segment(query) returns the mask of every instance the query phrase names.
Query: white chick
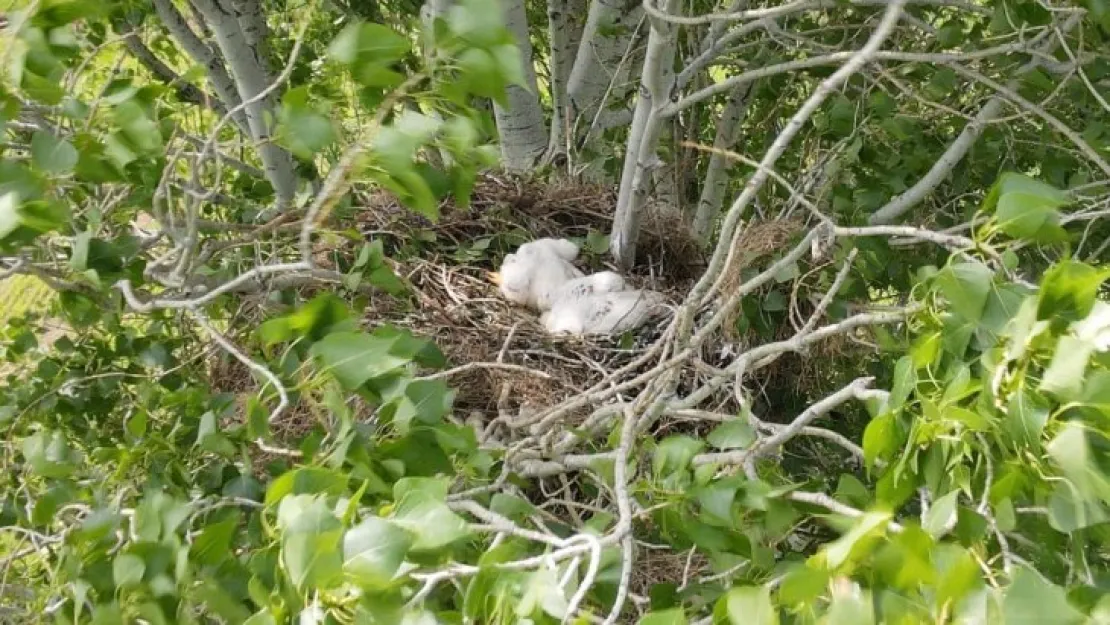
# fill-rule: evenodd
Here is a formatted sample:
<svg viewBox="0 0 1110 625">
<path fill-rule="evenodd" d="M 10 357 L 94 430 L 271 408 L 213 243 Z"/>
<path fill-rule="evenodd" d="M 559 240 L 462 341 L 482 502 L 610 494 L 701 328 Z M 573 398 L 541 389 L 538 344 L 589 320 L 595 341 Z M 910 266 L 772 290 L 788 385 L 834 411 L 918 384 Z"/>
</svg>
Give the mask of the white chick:
<svg viewBox="0 0 1110 625">
<path fill-rule="evenodd" d="M 563 239 L 544 238 L 521 245 L 517 252 L 505 256 L 499 272 L 490 273 L 489 278 L 509 301 L 540 311 L 550 310 L 556 291 L 569 281 L 583 277 L 583 273 L 571 263 L 578 255 L 580 249 L 573 242 Z"/>
<path fill-rule="evenodd" d="M 555 302 L 567 299 L 578 299 L 595 293 L 616 292 L 625 290 L 626 284 L 622 276 L 612 271 L 604 271 L 571 280 L 565 283 L 552 294 Z"/>
<path fill-rule="evenodd" d="M 574 299 L 557 300 L 551 309 L 541 316 L 541 324 L 550 334 L 597 335 L 615 335 L 637 328 L 659 311 L 665 299 L 661 293 L 645 290 L 629 290 L 612 292 L 597 292 Z"/>
</svg>

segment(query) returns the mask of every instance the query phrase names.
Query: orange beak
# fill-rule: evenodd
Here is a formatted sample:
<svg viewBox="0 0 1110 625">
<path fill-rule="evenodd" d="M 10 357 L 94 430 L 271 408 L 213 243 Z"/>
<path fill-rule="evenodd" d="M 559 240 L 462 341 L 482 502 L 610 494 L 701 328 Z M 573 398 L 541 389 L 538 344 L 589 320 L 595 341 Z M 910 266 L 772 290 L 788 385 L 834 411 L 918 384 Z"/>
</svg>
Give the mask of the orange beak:
<svg viewBox="0 0 1110 625">
<path fill-rule="evenodd" d="M 499 272 L 487 272 L 487 277 L 489 281 L 495 285 L 500 286 L 502 282 L 501 276 Z"/>
</svg>

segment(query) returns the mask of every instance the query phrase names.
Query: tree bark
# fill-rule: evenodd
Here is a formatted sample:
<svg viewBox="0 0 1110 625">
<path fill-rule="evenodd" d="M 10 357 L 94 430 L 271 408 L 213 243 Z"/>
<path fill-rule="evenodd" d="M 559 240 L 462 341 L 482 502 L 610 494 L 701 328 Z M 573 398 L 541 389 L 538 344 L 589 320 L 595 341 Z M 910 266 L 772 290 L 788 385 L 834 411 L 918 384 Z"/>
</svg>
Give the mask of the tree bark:
<svg viewBox="0 0 1110 625">
<path fill-rule="evenodd" d="M 196 35 L 184 17 L 173 4 L 171 0 L 153 0 L 154 8 L 162 23 L 170 34 L 192 59 L 205 67 L 208 79 L 217 96 L 228 109 L 233 109 L 241 103 L 235 84 L 228 72 L 221 57 Z M 232 116 L 234 123 L 245 135 L 250 136 L 250 129 L 245 113 L 241 111 Z"/>
<path fill-rule="evenodd" d="M 506 26 L 513 35 L 520 51 L 522 75 L 527 88 L 512 84 L 506 88 L 507 107 L 494 102 L 494 112 L 499 134 L 503 166 L 511 170 L 529 170 L 535 166 L 539 158 L 546 150 L 549 138 L 545 124 L 543 109 L 540 103 L 524 0 L 504 0 Z"/>
<path fill-rule="evenodd" d="M 650 172 L 661 164 L 656 153 L 663 120 L 658 110 L 669 101 L 669 94 L 674 81 L 675 27 L 670 22 L 652 19 L 639 96 L 628 140 L 610 243 L 610 253 L 621 268 L 628 269 L 634 264 L 642 214 L 648 193 L 647 183 Z M 663 9 L 670 14 L 675 13 L 680 5 L 680 0 L 663 0 Z"/>
<path fill-rule="evenodd" d="M 549 86 L 553 105 L 548 151 L 548 156 L 552 157 L 556 154 L 566 154 L 570 148 L 567 139 L 567 128 L 572 119 L 568 102 L 568 86 L 571 72 L 581 40 L 586 10 L 586 0 L 548 0 L 547 6 L 550 42 L 550 64 L 551 82 Z"/>
<path fill-rule="evenodd" d="M 570 111 L 570 127 L 576 129 L 575 144 L 581 142 L 603 102 L 610 85 L 616 78 L 616 68 L 628 50 L 638 24 L 643 14 L 643 8 L 638 0 L 594 0 L 590 6 L 586 22 L 568 81 L 567 98 Z M 607 29 L 617 29 L 616 34 L 604 34 L 600 31 L 603 27 Z"/>
<path fill-rule="evenodd" d="M 710 157 L 701 193 L 693 219 L 692 228 L 697 239 L 703 244 L 707 243 L 712 233 L 714 220 L 720 213 L 728 186 L 728 158 L 718 151 L 731 149 L 739 139 L 742 123 L 747 111 L 748 97 L 754 83 L 748 83 L 738 87 L 730 94 L 717 125 L 713 146 L 714 150 Z"/>
<path fill-rule="evenodd" d="M 292 158 L 289 153 L 271 141 L 273 116 L 277 99 L 274 93 L 260 96 L 272 83 L 274 79 L 265 59 L 259 56 L 259 51 L 251 47 L 234 10 L 224 4 L 228 0 L 194 0 L 194 4 L 204 17 L 212 30 L 223 56 L 227 61 L 241 101 L 246 103 L 245 110 L 251 136 L 259 151 L 267 177 L 274 189 L 277 197 L 277 210 L 282 211 L 292 203 L 296 188 L 296 178 Z"/>
</svg>

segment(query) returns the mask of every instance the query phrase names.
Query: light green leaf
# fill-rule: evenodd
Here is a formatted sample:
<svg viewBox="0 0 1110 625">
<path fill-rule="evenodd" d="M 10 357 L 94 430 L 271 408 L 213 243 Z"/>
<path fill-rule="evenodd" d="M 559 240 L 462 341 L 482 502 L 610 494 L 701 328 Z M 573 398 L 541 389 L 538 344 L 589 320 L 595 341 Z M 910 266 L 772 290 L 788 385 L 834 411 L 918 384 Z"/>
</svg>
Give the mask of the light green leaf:
<svg viewBox="0 0 1110 625">
<path fill-rule="evenodd" d="M 19 196 L 13 191 L 0 195 L 0 241 L 19 228 L 21 221 L 19 213 Z"/>
<path fill-rule="evenodd" d="M 424 424 L 433 424 L 438 423 L 450 412 L 455 394 L 442 380 L 418 380 L 408 383 L 405 387 L 403 396 L 399 398 L 397 406 L 393 419 L 393 424 L 402 435 L 407 434 L 414 420 Z"/>
<path fill-rule="evenodd" d="M 452 32 L 466 42 L 478 47 L 491 47 L 505 39 L 504 21 L 502 15 L 503 7 L 495 0 L 464 0 L 451 8 L 447 16 L 447 21 Z"/>
<path fill-rule="evenodd" d="M 76 469 L 76 463 L 80 458 L 70 446 L 63 432 L 58 430 L 46 430 L 37 432 L 23 441 L 22 451 L 32 470 L 40 476 L 55 478 L 61 478 L 71 475 Z"/>
<path fill-rule="evenodd" d="M 1093 346 L 1089 342 L 1067 335 L 1061 338 L 1057 345 L 1051 363 L 1044 373 L 1038 390 L 1056 395 L 1062 398 L 1070 398 L 1080 393 Z"/>
<path fill-rule="evenodd" d="M 663 611 L 655 611 L 645 614 L 637 623 L 637 625 L 687 625 L 688 621 L 685 614 L 681 608 L 673 608 Z"/>
<path fill-rule="evenodd" d="M 1080 422 L 1069 421 L 1060 432 L 1045 448 L 1059 466 L 1071 484 L 1081 496 L 1092 499 L 1100 498 L 1104 501 L 1110 501 L 1110 484 L 1093 457 L 1084 427 Z"/>
<path fill-rule="evenodd" d="M 897 425 L 893 414 L 887 413 L 872 419 L 864 431 L 862 442 L 866 464 L 873 466 L 877 460 L 886 459 L 899 448 L 900 442 L 896 429 Z"/>
<path fill-rule="evenodd" d="M 561 588 L 555 570 L 546 567 L 542 567 L 531 573 L 525 583 L 524 593 L 514 611 L 518 617 L 526 618 L 534 615 L 537 608 L 554 619 L 563 619 L 569 606 Z"/>
<path fill-rule="evenodd" d="M 497 60 L 486 50 L 475 48 L 470 48 L 463 51 L 458 57 L 456 61 L 460 75 L 460 79 L 469 91 L 478 96 L 503 99 L 505 91 L 505 83 Z"/>
<path fill-rule="evenodd" d="M 1041 435 L 1049 416 L 1049 409 L 1044 400 L 1028 389 L 1021 389 L 1011 395 L 1007 410 L 1006 424 L 1010 435 L 1015 443 L 1039 447 Z"/>
<path fill-rule="evenodd" d="M 346 532 L 343 539 L 344 571 L 363 587 L 380 588 L 388 584 L 402 564 L 412 542 L 409 533 L 384 519 L 374 517 L 370 517 Z"/>
<path fill-rule="evenodd" d="M 79 154 L 76 149 L 68 140 L 55 137 L 48 132 L 36 131 L 32 136 L 30 147 L 31 151 L 32 161 L 37 168 L 45 172 L 58 174 L 71 172 L 77 163 Z"/>
<path fill-rule="evenodd" d="M 490 52 L 496 61 L 502 77 L 507 84 L 514 85 L 527 89 L 529 86 L 525 80 L 522 57 L 519 48 L 512 44 L 503 44 L 492 48 Z"/>
<path fill-rule="evenodd" d="M 923 521 L 922 528 L 935 538 L 939 538 L 945 534 L 949 527 L 953 527 L 956 520 L 959 490 L 953 490 L 933 502 Z"/>
<path fill-rule="evenodd" d="M 987 265 L 977 262 L 964 262 L 951 265 L 940 271 L 935 278 L 937 287 L 956 314 L 973 323 L 977 323 L 981 317 L 986 304 L 991 285 L 993 273 Z"/>
<path fill-rule="evenodd" d="M 779 621 L 778 613 L 771 601 L 769 590 L 763 586 L 743 586 L 731 588 L 719 601 L 715 610 L 715 615 L 720 614 L 722 610 L 727 617 L 729 625 L 777 625 Z M 719 622 L 723 619 L 714 619 Z"/>
<path fill-rule="evenodd" d="M 747 448 L 755 441 L 756 435 L 754 430 L 746 418 L 734 418 L 719 424 L 707 437 L 708 443 L 714 447 L 721 450 Z"/>
<path fill-rule="evenodd" d="M 282 561 L 289 573 L 290 578 L 298 588 L 317 588 L 324 589 L 333 587 L 342 581 L 342 558 L 341 543 L 343 536 L 343 526 L 327 505 L 323 497 L 307 495 L 297 495 L 284 498 L 278 508 L 278 525 L 282 530 Z"/>
<path fill-rule="evenodd" d="M 1059 481 L 1056 485 L 1050 498 L 1048 507 L 1049 511 L 1048 517 L 1050 526 L 1060 532 L 1069 533 L 1085 528 L 1102 524 L 1110 520 L 1110 512 L 1100 502 L 1091 500 L 1080 495 L 1071 483 L 1064 481 Z"/>
<path fill-rule="evenodd" d="M 358 65 L 369 64 L 379 66 L 387 66 L 401 59 L 411 48 L 411 43 L 405 38 L 389 27 L 377 23 L 357 22 L 349 25 L 341 31 L 329 46 L 328 53 L 333 59 L 348 65 Z"/>
<path fill-rule="evenodd" d="M 873 606 L 869 598 L 857 597 L 850 595 L 842 595 L 834 598 L 826 615 L 825 625 L 871 625 L 875 623 Z"/>
<path fill-rule="evenodd" d="M 1065 234 L 1059 224 L 1060 220 L 1058 209 L 1071 202 L 1064 192 L 1024 175 L 1013 173 L 1004 173 L 988 198 L 988 203 L 996 203 L 996 214 L 1001 229 L 1012 237 L 1046 241 L 1057 240 Z"/>
<path fill-rule="evenodd" d="M 917 380 L 916 370 L 913 359 L 909 354 L 901 357 L 895 364 L 893 384 L 890 395 L 889 406 L 890 410 L 897 410 L 903 406 L 915 387 Z"/>
<path fill-rule="evenodd" d="M 880 511 L 869 511 L 857 519 L 851 530 L 839 538 L 825 546 L 824 550 L 829 567 L 834 569 L 846 562 L 857 546 L 872 537 L 884 532 L 891 517 L 890 512 Z"/>
<path fill-rule="evenodd" d="M 1007 625 L 1013 624 L 1044 625 L 1068 625 L 1082 622 L 1083 616 L 1068 601 L 1064 589 L 1043 580 L 1040 575 L 1027 569 L 1023 566 L 1018 569 L 1010 586 L 1005 590 L 1002 606 L 1004 621 Z"/>
<path fill-rule="evenodd" d="M 963 425 L 967 430 L 983 432 L 990 429 L 990 419 L 984 416 L 979 413 L 965 408 L 952 406 L 945 408 L 943 412 L 944 419 L 955 421 Z"/>
<path fill-rule="evenodd" d="M 685 469 L 696 454 L 701 451 L 704 446 L 703 442 L 688 436 L 681 436 L 677 435 L 668 437 L 659 443 L 655 450 L 652 463 L 653 473 L 657 476 L 667 475 Z"/>
<path fill-rule="evenodd" d="M 467 536 L 470 532 L 466 522 L 452 512 L 445 503 L 426 493 L 417 491 L 408 493 L 398 504 L 391 520 L 412 534 L 415 538 L 411 547 L 414 551 L 432 551 L 440 549 Z"/>
<path fill-rule="evenodd" d="M 1040 288 L 1037 312 L 1037 319 L 1059 319 L 1071 322 L 1083 319 L 1089 315 L 1097 298 L 1098 292 L 1102 284 L 1110 275 L 1110 269 L 1098 269 L 1087 264 L 1071 260 L 1065 260 L 1057 263 L 1048 269 L 1043 278 Z"/>
<path fill-rule="evenodd" d="M 370 379 L 391 373 L 407 364 L 410 360 L 390 353 L 395 340 L 354 332 L 335 332 L 328 335 L 314 345 L 309 352 L 314 356 L 318 357 L 346 390 L 355 390 Z"/>
<path fill-rule="evenodd" d="M 146 565 L 143 559 L 137 555 L 126 553 L 122 553 L 113 560 L 113 580 L 117 587 L 129 587 L 137 585 L 142 581 L 145 571 Z"/>
</svg>

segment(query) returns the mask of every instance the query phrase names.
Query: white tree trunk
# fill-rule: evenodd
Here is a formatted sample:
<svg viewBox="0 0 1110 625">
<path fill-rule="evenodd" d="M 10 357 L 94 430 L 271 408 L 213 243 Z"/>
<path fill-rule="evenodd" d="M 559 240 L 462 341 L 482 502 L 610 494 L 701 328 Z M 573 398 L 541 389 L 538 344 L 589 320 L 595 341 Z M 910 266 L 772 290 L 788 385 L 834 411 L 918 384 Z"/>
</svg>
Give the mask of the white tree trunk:
<svg viewBox="0 0 1110 625">
<path fill-rule="evenodd" d="M 522 75 L 527 88 L 511 84 L 506 90 L 507 107 L 494 103 L 494 110 L 500 141 L 503 166 L 511 170 L 529 170 L 535 166 L 539 157 L 545 152 L 548 144 L 548 136 L 542 107 L 540 103 L 524 0 L 504 0 L 505 24 L 515 38 L 520 51 Z"/>
<path fill-rule="evenodd" d="M 153 0 L 155 11 L 170 34 L 184 50 L 195 62 L 204 66 L 207 72 L 207 77 L 216 95 L 228 109 L 233 109 L 241 103 L 235 84 L 228 72 L 221 57 L 206 44 L 192 29 L 182 14 L 176 9 L 171 0 Z M 240 111 L 233 116 L 233 121 L 245 135 L 250 136 L 250 130 L 245 113 Z"/>
<path fill-rule="evenodd" d="M 619 266 L 626 269 L 634 264 L 643 206 L 646 202 L 650 172 L 661 164 L 656 153 L 663 119 L 658 110 L 669 102 L 669 93 L 674 81 L 675 29 L 673 24 L 660 20 L 652 20 L 644 66 L 642 83 L 628 140 L 610 243 L 610 252 Z M 662 0 L 660 8 L 669 14 L 674 14 L 680 5 L 680 0 Z"/>
<path fill-rule="evenodd" d="M 566 129 L 573 121 L 568 104 L 568 85 L 571 72 L 580 43 L 586 14 L 586 0 L 548 0 L 547 6 L 549 26 L 551 83 L 549 87 L 553 106 L 548 151 L 549 156 L 570 151 Z"/>
<path fill-rule="evenodd" d="M 742 123 L 747 111 L 748 97 L 754 83 L 748 83 L 738 87 L 730 94 L 717 125 L 714 143 L 715 151 L 711 154 L 692 226 L 695 235 L 700 242 L 706 243 L 711 235 L 715 219 L 721 211 L 728 184 L 728 158 L 715 150 L 727 150 L 732 148 L 739 139 Z"/>
<path fill-rule="evenodd" d="M 267 177 L 273 186 L 277 197 L 277 209 L 282 211 L 291 204 L 296 188 L 296 179 L 292 158 L 289 153 L 271 141 L 273 112 L 276 99 L 274 92 L 258 98 L 270 85 L 273 79 L 264 59 L 248 43 L 235 11 L 222 3 L 227 0 L 194 0 L 194 4 L 204 17 L 212 30 L 223 56 L 227 61 L 241 101 L 246 103 L 246 115 L 252 138 L 258 148 Z"/>
<path fill-rule="evenodd" d="M 617 69 L 628 50 L 638 24 L 643 14 L 643 8 L 638 0 L 594 0 L 590 5 L 586 22 L 567 86 L 567 98 L 571 113 L 571 126 L 577 130 L 576 142 L 581 141 L 580 134 L 585 132 L 593 121 L 599 108 L 603 106 L 603 101 L 611 83 L 617 80 Z M 602 27 L 619 29 L 616 34 L 608 35 L 601 32 Z"/>
</svg>

